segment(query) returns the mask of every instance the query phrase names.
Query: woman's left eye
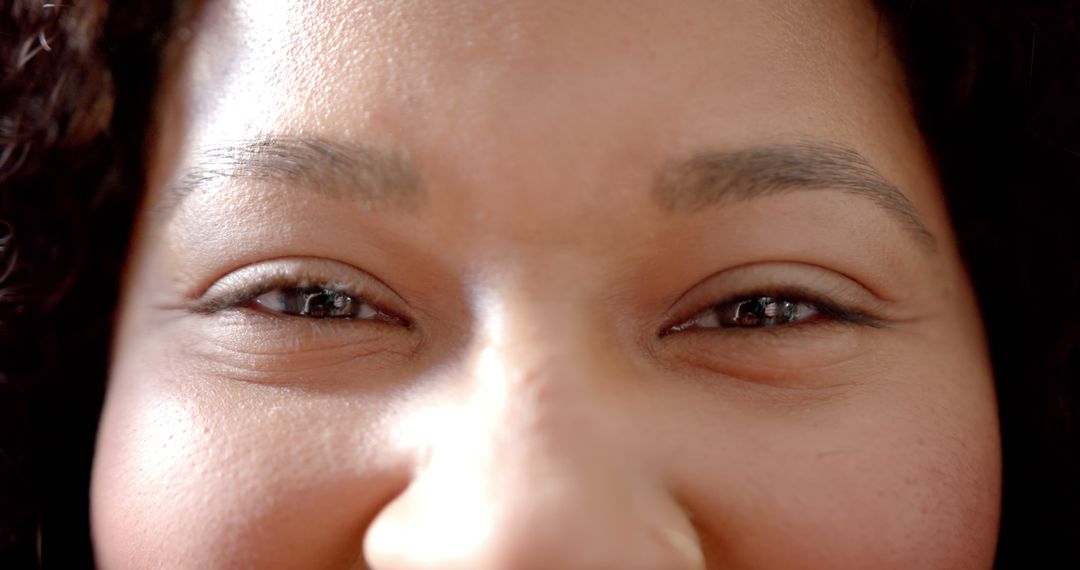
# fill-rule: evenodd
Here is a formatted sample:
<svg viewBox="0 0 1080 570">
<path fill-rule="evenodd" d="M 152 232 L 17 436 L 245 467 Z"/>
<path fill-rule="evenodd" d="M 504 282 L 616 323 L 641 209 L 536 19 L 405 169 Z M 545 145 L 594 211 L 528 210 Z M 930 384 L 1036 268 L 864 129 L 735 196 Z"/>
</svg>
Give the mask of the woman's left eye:
<svg viewBox="0 0 1080 570">
<path fill-rule="evenodd" d="M 394 320 L 362 298 L 353 296 L 343 292 L 323 287 L 281 287 L 265 292 L 251 300 L 251 307 L 279 314 L 316 319 L 386 320 Z"/>
<path fill-rule="evenodd" d="M 672 328 L 670 332 L 675 332 L 694 329 L 710 329 L 725 328 L 729 329 L 768 328 L 798 323 L 813 320 L 824 315 L 826 311 L 815 304 L 770 296 L 752 296 L 715 305 Z"/>
</svg>

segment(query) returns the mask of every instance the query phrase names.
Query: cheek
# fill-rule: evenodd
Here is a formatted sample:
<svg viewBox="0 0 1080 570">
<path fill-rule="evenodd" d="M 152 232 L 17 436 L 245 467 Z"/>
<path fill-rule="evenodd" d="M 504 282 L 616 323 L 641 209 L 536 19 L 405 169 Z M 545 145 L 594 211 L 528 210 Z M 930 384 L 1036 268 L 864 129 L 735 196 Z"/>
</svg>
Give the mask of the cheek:
<svg viewBox="0 0 1080 570">
<path fill-rule="evenodd" d="M 733 561 L 735 567 L 983 568 L 992 566 L 999 517 L 1000 465 L 996 423 L 991 413 L 972 413 L 969 401 L 929 401 L 910 386 L 897 390 L 868 391 L 808 407 L 760 414 L 743 409 L 717 414 L 725 419 L 686 428 L 711 437 L 698 441 L 693 468 L 680 473 L 680 490 L 686 503 L 698 509 L 694 518 L 710 558 Z"/>
<path fill-rule="evenodd" d="M 317 394 L 297 394 L 238 382 L 213 389 L 174 389 L 181 385 L 206 386 L 205 379 L 161 378 L 122 371 L 114 374 L 99 436 L 92 492 L 95 551 L 100 566 L 108 568 L 174 567 L 180 559 L 183 566 L 209 568 L 282 566 L 348 568 L 360 558 L 364 530 L 381 507 L 399 491 L 401 471 L 393 465 L 394 453 L 374 439 L 377 414 L 352 400 L 348 406 Z"/>
</svg>

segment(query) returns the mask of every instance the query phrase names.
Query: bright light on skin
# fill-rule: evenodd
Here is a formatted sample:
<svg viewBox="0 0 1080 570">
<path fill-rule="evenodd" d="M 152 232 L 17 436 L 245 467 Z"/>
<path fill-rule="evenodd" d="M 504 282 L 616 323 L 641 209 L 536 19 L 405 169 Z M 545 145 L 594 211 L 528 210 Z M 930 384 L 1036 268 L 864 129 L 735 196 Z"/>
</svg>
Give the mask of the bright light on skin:
<svg viewBox="0 0 1080 570">
<path fill-rule="evenodd" d="M 674 0 L 661 2 L 208 0 L 165 66 L 148 190 L 128 265 L 94 470 L 92 508 L 95 553 L 100 568 L 295 568 L 448 569 L 991 568 L 999 518 L 1000 454 L 993 384 L 978 312 L 949 227 L 945 202 L 877 15 L 865 0 Z M 333 319 L 326 300 L 371 308 Z"/>
<path fill-rule="evenodd" d="M 230 38 L 222 38 L 219 50 L 196 51 L 190 61 L 189 72 L 196 81 L 213 86 L 213 91 L 223 97 L 196 97 L 189 113 L 212 116 L 214 120 L 199 122 L 200 134 L 192 140 L 229 140 L 241 133 L 252 135 L 267 132 L 270 125 L 278 125 L 286 121 L 289 114 L 290 97 L 280 90 L 262 88 L 266 78 L 295 75 L 296 66 L 302 66 L 316 55 L 308 53 L 305 57 L 305 46 L 292 31 L 303 21 L 302 4 L 288 0 L 269 0 L 255 4 L 234 3 L 219 16 L 231 24 Z M 227 46 L 241 37 L 249 49 L 233 50 Z M 223 100 L 235 101 L 237 105 L 220 105 Z"/>
</svg>

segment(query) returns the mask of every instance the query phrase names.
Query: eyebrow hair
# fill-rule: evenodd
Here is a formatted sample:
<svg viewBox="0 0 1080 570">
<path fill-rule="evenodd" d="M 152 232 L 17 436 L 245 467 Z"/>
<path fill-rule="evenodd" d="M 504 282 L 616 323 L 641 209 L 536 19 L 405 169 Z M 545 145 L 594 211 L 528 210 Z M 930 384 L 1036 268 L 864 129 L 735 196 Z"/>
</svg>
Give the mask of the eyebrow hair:
<svg viewBox="0 0 1080 570">
<path fill-rule="evenodd" d="M 886 180 L 863 156 L 853 149 L 834 143 L 799 143 L 761 147 L 732 152 L 705 152 L 662 169 L 656 179 L 654 197 L 662 208 L 675 212 L 686 212 L 784 193 L 811 190 L 836 190 L 870 200 L 897 221 L 921 244 L 931 250 L 936 248 L 935 239 L 923 223 L 914 204 L 897 188 Z"/>
<path fill-rule="evenodd" d="M 867 159 L 853 149 L 834 143 L 805 142 L 753 148 L 734 152 L 704 152 L 661 169 L 656 179 L 653 196 L 662 208 L 674 212 L 686 212 L 789 192 L 812 190 L 837 190 L 871 200 L 902 225 L 920 243 L 932 251 L 936 248 L 935 239 L 922 222 L 913 203 L 874 168 Z M 355 199 L 369 207 L 384 203 L 408 209 L 417 207 L 423 195 L 421 180 L 405 152 L 390 152 L 359 144 L 337 142 L 317 137 L 275 136 L 221 144 L 199 152 L 193 165 L 166 187 L 164 196 L 152 210 L 159 216 L 168 216 L 185 197 L 200 188 L 238 179 L 298 184 L 330 197 Z"/>
<path fill-rule="evenodd" d="M 196 190 L 232 180 L 243 179 L 301 185 L 333 198 L 354 199 L 370 207 L 385 203 L 406 208 L 415 208 L 423 196 L 420 177 L 412 166 L 407 153 L 385 151 L 362 145 L 338 142 L 316 137 L 275 136 L 220 144 L 198 152 L 193 163 L 165 188 L 164 196 L 154 208 L 159 215 L 167 215 L 186 197 Z"/>
</svg>

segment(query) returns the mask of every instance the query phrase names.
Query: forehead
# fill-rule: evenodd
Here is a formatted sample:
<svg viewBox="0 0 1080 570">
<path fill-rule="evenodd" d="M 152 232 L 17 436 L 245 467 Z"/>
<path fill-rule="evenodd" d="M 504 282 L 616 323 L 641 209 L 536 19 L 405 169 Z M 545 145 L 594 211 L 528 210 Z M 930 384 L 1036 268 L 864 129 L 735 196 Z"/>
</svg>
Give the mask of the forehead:
<svg viewBox="0 0 1080 570">
<path fill-rule="evenodd" d="M 195 23 L 195 40 L 186 53 L 185 88 L 197 131 L 229 136 L 275 128 L 296 131 L 329 131 L 360 136 L 389 132 L 399 137 L 480 143 L 485 135 L 496 133 L 556 144 L 600 124 L 610 136 L 708 133 L 713 138 L 740 140 L 806 130 L 848 139 L 882 119 L 868 113 L 895 105 L 900 82 L 871 6 L 862 0 L 678 0 L 585 2 L 540 0 L 425 2 L 405 0 L 378 2 L 368 1 L 210 0 Z"/>
<path fill-rule="evenodd" d="M 455 208 L 473 211 L 496 209 L 500 200 L 512 199 L 515 205 L 538 206 L 564 221 L 589 210 L 581 202 L 607 203 L 641 191 L 663 163 L 704 149 L 731 150 L 807 138 L 838 142 L 859 150 L 889 179 L 914 194 L 916 206 L 934 197 L 917 195 L 930 185 L 906 164 L 923 162 L 904 94 L 901 76 L 870 3 L 860 0 L 695 0 L 619 1 L 483 0 L 454 2 L 384 1 L 209 0 L 192 25 L 194 34 L 175 70 L 176 85 L 164 98 L 166 136 L 177 137 L 160 163 L 175 165 L 225 141 L 244 141 L 268 135 L 303 135 L 402 150 L 419 166 L 423 178 L 438 181 L 439 195 L 452 196 Z"/>
</svg>

